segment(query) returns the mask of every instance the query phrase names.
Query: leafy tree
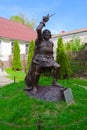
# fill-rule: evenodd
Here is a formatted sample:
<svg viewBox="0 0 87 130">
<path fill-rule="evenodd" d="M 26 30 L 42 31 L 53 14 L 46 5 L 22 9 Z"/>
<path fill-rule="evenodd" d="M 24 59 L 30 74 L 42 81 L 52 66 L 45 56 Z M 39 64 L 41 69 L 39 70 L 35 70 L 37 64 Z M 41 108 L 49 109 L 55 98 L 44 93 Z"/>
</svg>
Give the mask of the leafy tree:
<svg viewBox="0 0 87 130">
<path fill-rule="evenodd" d="M 78 52 L 79 51 L 83 48 L 83 46 L 79 37 L 80 36 L 74 35 L 73 34 L 72 40 L 70 42 L 71 47 L 72 51 Z"/>
<path fill-rule="evenodd" d="M 10 19 L 10 20 L 15 21 L 19 23 L 21 23 L 25 25 L 30 28 L 34 29 L 35 25 L 35 20 L 34 19 L 30 20 L 28 20 L 30 19 L 24 16 L 26 15 L 22 14 L 18 14 L 20 15 L 11 16 Z"/>
<path fill-rule="evenodd" d="M 71 74 L 70 62 L 68 58 L 66 52 L 65 54 L 64 44 L 63 46 L 63 41 L 62 37 L 59 37 L 58 39 L 56 53 L 56 62 L 60 64 L 61 65 L 59 73 L 59 78 L 63 79 L 64 78 L 68 78 Z"/>
<path fill-rule="evenodd" d="M 13 54 L 12 68 L 12 69 L 17 70 L 21 70 L 22 68 L 22 66 L 20 56 L 20 50 L 19 46 L 18 41 L 14 41 Z"/>
<path fill-rule="evenodd" d="M 65 51 L 68 52 L 72 51 L 72 47 L 70 42 L 67 42 L 65 45 Z"/>
<path fill-rule="evenodd" d="M 29 68 L 32 61 L 32 60 L 34 53 L 35 42 L 33 41 L 32 40 L 29 44 L 28 55 L 27 64 L 26 69 L 28 69 Z"/>
<path fill-rule="evenodd" d="M 79 36 L 75 35 L 73 35 L 72 40 L 68 41 L 65 45 L 65 48 L 66 52 L 77 52 L 83 49 L 84 47 L 84 45 L 82 44 L 80 39 Z"/>
</svg>

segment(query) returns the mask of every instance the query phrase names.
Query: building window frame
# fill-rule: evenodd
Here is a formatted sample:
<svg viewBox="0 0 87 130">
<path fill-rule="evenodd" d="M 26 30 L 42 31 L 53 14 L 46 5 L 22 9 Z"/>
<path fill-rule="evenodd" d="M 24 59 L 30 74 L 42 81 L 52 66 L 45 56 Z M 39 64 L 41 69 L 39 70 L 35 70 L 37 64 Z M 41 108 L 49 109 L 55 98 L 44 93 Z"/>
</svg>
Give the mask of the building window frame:
<svg viewBox="0 0 87 130">
<path fill-rule="evenodd" d="M 2 50 L 1 43 L 1 39 L 0 41 L 0 57 L 2 54 Z"/>
<path fill-rule="evenodd" d="M 28 54 L 29 44 L 27 42 L 25 45 L 25 54 Z"/>
<path fill-rule="evenodd" d="M 14 42 L 11 42 L 11 53 L 13 54 Z"/>
</svg>

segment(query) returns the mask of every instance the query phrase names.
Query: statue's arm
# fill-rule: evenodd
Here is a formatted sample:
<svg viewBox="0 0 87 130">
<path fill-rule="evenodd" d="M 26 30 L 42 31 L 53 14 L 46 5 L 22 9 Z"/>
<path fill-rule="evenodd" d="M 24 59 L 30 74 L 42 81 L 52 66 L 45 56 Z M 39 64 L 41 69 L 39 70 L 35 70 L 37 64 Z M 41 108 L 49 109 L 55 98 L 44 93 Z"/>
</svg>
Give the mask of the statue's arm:
<svg viewBox="0 0 87 130">
<path fill-rule="evenodd" d="M 42 39 L 42 29 L 45 25 L 45 22 L 43 20 L 42 23 L 41 21 L 39 25 L 38 25 L 36 29 L 37 33 L 37 37 L 38 39 Z"/>
<path fill-rule="evenodd" d="M 45 25 L 46 21 L 47 23 L 49 19 L 49 15 L 45 16 L 44 16 L 42 20 L 39 25 L 38 25 L 36 29 L 37 33 L 37 35 L 38 39 L 42 39 L 42 29 Z"/>
</svg>

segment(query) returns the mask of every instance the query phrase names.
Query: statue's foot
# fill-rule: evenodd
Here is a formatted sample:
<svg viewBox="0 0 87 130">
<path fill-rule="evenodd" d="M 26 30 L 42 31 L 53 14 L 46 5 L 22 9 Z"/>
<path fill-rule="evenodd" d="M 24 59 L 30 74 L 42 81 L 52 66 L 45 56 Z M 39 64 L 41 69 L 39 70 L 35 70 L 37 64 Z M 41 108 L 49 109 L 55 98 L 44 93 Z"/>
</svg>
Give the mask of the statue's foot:
<svg viewBox="0 0 87 130">
<path fill-rule="evenodd" d="M 58 82 L 53 82 L 52 86 L 56 86 L 60 87 L 60 84 L 56 83 Z"/>
<path fill-rule="evenodd" d="M 33 87 L 32 93 L 33 95 L 37 94 L 37 87 Z"/>
<path fill-rule="evenodd" d="M 52 86 L 56 86 L 62 91 L 66 90 L 66 88 L 65 88 L 56 82 L 53 82 Z"/>
<path fill-rule="evenodd" d="M 26 86 L 25 90 L 28 91 L 32 90 L 33 88 L 30 86 Z"/>
</svg>

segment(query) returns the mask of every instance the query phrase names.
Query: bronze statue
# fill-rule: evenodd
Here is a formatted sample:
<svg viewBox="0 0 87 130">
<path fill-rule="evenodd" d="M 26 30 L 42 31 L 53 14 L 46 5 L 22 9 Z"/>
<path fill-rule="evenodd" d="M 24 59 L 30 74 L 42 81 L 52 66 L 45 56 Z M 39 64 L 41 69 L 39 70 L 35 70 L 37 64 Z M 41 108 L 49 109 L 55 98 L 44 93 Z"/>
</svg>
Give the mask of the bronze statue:
<svg viewBox="0 0 87 130">
<path fill-rule="evenodd" d="M 43 31 L 42 30 L 46 23 L 47 22 L 48 22 L 50 16 L 48 14 L 46 17 L 45 15 L 37 28 L 36 27 L 37 35 L 37 39 L 35 41 L 35 47 L 34 56 L 33 56 L 31 65 L 27 74 L 25 78 L 25 83 L 27 87 L 27 89 L 32 90 L 32 93 L 35 94 L 37 93 L 38 89 L 38 83 L 40 76 L 40 75 L 43 69 L 44 70 L 46 68 L 54 69 L 53 70 L 53 81 L 52 86 L 58 86 L 57 80 L 58 78 L 58 73 L 60 65 L 54 61 L 53 52 L 53 42 L 49 40 L 51 38 L 51 34 L 50 30 L 47 29 Z"/>
</svg>

